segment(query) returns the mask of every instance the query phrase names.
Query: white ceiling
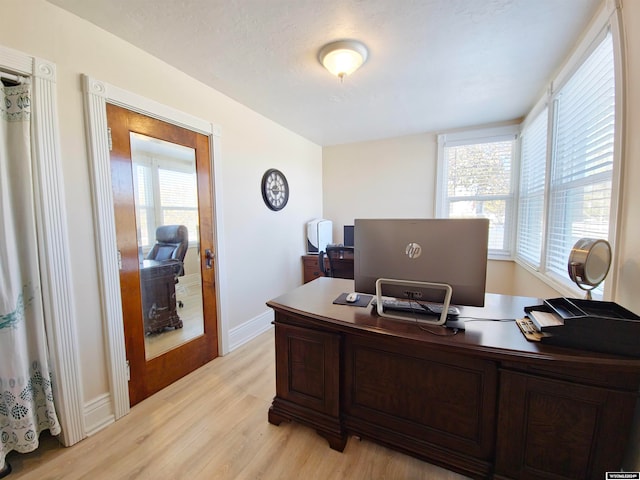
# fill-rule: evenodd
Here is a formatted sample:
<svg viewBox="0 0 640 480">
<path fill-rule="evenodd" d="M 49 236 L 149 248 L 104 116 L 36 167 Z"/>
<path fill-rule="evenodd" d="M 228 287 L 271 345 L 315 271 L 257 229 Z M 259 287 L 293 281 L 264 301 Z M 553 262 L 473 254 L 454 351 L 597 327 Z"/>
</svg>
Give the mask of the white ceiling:
<svg viewBox="0 0 640 480">
<path fill-rule="evenodd" d="M 533 106 L 595 12 L 602 0 L 48 0 L 133 44 L 317 144 L 330 145 L 487 124 L 520 118 Z M 326 42 L 353 37 L 369 47 L 369 59 L 363 67 L 341 83 L 319 64 L 316 53 Z"/>
</svg>

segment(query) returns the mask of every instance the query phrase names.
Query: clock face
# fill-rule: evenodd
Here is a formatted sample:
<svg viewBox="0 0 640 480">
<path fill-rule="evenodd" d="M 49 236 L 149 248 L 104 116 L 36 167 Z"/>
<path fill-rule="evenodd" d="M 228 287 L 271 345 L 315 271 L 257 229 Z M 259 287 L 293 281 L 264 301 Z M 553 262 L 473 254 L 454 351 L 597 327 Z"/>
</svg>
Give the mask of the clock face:
<svg viewBox="0 0 640 480">
<path fill-rule="evenodd" d="M 283 209 L 288 202 L 289 194 L 289 190 L 288 183 L 283 173 L 276 169 L 269 169 L 264 173 L 262 180 L 262 195 L 266 205 L 272 210 L 277 211 Z"/>
</svg>

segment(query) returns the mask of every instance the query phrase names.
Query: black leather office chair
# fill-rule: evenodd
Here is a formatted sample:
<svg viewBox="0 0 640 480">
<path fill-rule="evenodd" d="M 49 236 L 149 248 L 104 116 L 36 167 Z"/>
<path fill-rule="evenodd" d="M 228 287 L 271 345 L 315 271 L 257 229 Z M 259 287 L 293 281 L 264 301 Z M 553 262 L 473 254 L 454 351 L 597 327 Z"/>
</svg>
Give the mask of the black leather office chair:
<svg viewBox="0 0 640 480">
<path fill-rule="evenodd" d="M 184 275 L 184 259 L 188 249 L 188 230 L 186 226 L 182 225 L 164 225 L 156 228 L 156 242 L 147 255 L 146 259 L 159 261 L 176 260 L 175 265 L 175 282 L 178 283 L 178 277 Z"/>
<path fill-rule="evenodd" d="M 168 327 L 183 328 L 183 323 L 176 311 L 176 304 L 183 308 L 183 302 L 176 299 L 175 285 L 178 281 L 178 277 L 184 275 L 184 260 L 188 247 L 188 228 L 183 225 L 166 225 L 156 228 L 156 242 L 142 263 L 140 271 L 141 279 L 141 288 L 145 330 L 145 334 L 158 333 Z"/>
<path fill-rule="evenodd" d="M 176 277 L 184 275 L 184 260 L 188 247 L 188 230 L 186 226 L 182 225 L 164 225 L 156 228 L 156 242 L 147 255 L 146 259 L 159 261 L 170 260 L 179 260 L 176 264 Z"/>
<path fill-rule="evenodd" d="M 344 246 L 327 246 L 324 251 L 319 252 L 319 256 L 318 260 L 319 266 L 323 274 L 328 277 L 352 279 L 354 278 L 354 266 L 353 259 L 354 247 Z M 325 256 L 328 260 L 328 269 L 325 260 Z"/>
</svg>

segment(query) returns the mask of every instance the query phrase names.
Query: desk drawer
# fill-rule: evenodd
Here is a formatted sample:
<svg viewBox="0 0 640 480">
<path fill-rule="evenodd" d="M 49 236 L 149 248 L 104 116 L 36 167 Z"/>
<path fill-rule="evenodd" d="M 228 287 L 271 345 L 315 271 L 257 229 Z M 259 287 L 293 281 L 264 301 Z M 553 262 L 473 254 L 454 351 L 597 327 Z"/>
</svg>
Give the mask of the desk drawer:
<svg viewBox="0 0 640 480">
<path fill-rule="evenodd" d="M 606 471 L 618 471 L 621 466 L 636 401 L 636 393 L 579 384 L 503 370 L 500 375 L 500 404 L 498 421 L 496 471 L 503 478 L 507 478 L 602 479 Z"/>
<path fill-rule="evenodd" d="M 317 255 L 306 255 L 302 257 L 303 263 L 303 280 L 305 284 L 319 277 L 324 276 L 320 270 Z"/>
<path fill-rule="evenodd" d="M 406 447 L 412 449 L 423 449 L 426 457 L 435 452 L 433 446 L 454 450 L 462 454 L 490 460 L 492 456 L 495 436 L 495 415 L 497 399 L 497 367 L 495 363 L 462 356 L 453 357 L 441 352 L 430 352 L 397 342 L 378 342 L 368 345 L 365 339 L 346 338 L 344 372 L 344 413 L 351 418 L 353 424 L 366 430 L 373 425 L 401 435 L 408 439 Z M 372 433 L 380 434 L 371 430 L 358 432 L 365 436 Z"/>
<path fill-rule="evenodd" d="M 317 331 L 309 329 L 280 324 L 276 322 L 276 384 L 277 396 L 303 407 L 309 408 L 337 418 L 339 414 L 339 364 L 340 336 L 336 334 Z"/>
</svg>

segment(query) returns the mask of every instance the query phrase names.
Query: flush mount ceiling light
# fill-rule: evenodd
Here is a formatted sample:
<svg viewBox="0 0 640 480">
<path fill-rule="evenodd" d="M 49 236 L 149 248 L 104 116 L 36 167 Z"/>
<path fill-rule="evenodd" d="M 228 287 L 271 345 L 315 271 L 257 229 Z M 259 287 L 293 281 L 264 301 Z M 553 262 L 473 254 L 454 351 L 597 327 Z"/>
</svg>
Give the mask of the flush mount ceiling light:
<svg viewBox="0 0 640 480">
<path fill-rule="evenodd" d="M 340 40 L 326 45 L 320 49 L 318 56 L 320 63 L 331 73 L 339 77 L 342 82 L 344 76 L 351 74 L 367 61 L 368 51 L 364 44 L 355 40 Z"/>
</svg>

